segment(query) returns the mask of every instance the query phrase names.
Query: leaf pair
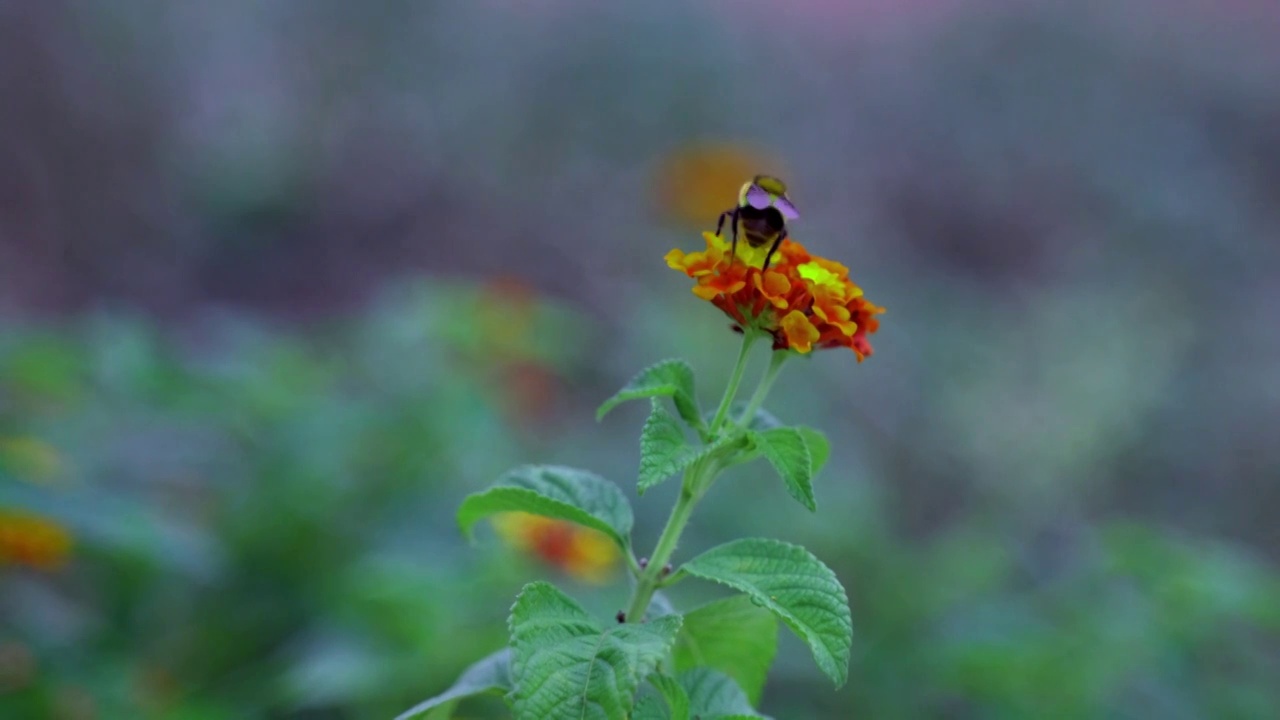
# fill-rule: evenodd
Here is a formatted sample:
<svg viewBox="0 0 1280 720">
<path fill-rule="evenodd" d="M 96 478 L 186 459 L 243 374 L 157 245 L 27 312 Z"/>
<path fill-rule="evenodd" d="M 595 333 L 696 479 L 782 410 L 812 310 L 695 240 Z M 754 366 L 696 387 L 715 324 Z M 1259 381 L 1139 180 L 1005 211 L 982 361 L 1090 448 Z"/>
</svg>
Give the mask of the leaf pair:
<svg viewBox="0 0 1280 720">
<path fill-rule="evenodd" d="M 597 413 L 597 420 L 623 402 L 648 397 L 651 401 L 651 412 L 641 432 L 641 458 L 637 489 L 640 494 L 713 455 L 726 453 L 743 440 L 731 433 L 714 440 L 708 438 L 706 419 L 699 409 L 694 392 L 693 370 L 683 360 L 671 359 L 662 361 L 644 370 L 601 406 Z M 808 427 L 785 427 L 766 411 L 757 410 L 753 417 L 745 419 L 744 438 L 751 451 L 732 461 L 746 462 L 758 456 L 764 456 L 783 479 L 789 493 L 811 511 L 817 510 L 811 481 L 829 457 L 830 447 L 823 433 Z M 699 446 L 689 444 L 679 421 L 660 402 L 661 397 L 671 397 L 682 420 L 711 443 Z M 742 411 L 740 407 L 735 407 L 735 414 Z"/>
<path fill-rule="evenodd" d="M 846 592 L 832 571 L 803 547 L 771 539 L 752 538 L 733 541 L 709 550 L 681 566 L 680 572 L 725 585 L 746 594 L 752 603 L 773 613 L 808 644 L 817 664 L 838 687 L 846 681 L 852 636 L 852 620 Z"/>
<path fill-rule="evenodd" d="M 690 614 L 692 623 L 705 625 L 692 634 L 683 631 L 681 616 L 672 613 L 643 624 L 603 625 L 590 617 L 576 602 L 546 582 L 533 582 L 525 587 L 512 609 L 510 624 L 512 647 L 493 654 L 467 669 L 451 689 L 401 715 L 399 719 L 444 720 L 458 701 L 475 695 L 505 693 L 516 718 L 576 718 L 669 720 L 759 718 L 748 695 L 733 676 L 717 668 L 715 662 L 739 663 L 747 644 L 734 653 L 730 647 L 738 638 L 757 643 L 758 674 L 757 693 L 776 645 L 776 628 L 770 616 L 749 604 L 720 600 Z M 675 675 L 662 675 L 657 669 L 674 647 Z M 634 701 L 645 678 L 650 680 L 659 694 Z M 727 628 L 723 620 L 735 617 L 748 621 L 746 627 Z M 752 629 L 766 632 L 744 634 Z"/>
<path fill-rule="evenodd" d="M 668 359 L 657 363 L 641 371 L 617 393 L 601 405 L 597 412 L 597 420 L 601 420 L 612 409 L 625 402 L 638 399 L 649 398 L 671 397 L 681 418 L 700 433 L 704 433 L 706 428 L 696 397 L 693 371 L 686 361 L 676 359 Z"/>
<path fill-rule="evenodd" d="M 493 654 L 467 669 L 452 688 L 402 714 L 397 720 L 448 718 L 458 700 L 475 695 L 504 692 L 516 718 L 582 718 L 622 720 L 631 716 L 639 686 L 667 655 L 674 643 L 682 618 L 673 614 L 642 624 L 616 624 L 606 627 L 589 616 L 576 602 L 547 582 L 534 582 L 526 586 L 516 601 L 509 620 L 512 647 Z"/>
</svg>

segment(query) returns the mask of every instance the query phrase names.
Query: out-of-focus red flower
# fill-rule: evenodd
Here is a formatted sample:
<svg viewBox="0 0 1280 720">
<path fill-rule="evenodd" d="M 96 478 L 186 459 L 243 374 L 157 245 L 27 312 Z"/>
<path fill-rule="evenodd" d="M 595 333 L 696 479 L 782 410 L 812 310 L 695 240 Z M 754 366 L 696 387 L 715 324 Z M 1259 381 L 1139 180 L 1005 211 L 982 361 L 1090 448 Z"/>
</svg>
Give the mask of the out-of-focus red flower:
<svg viewBox="0 0 1280 720">
<path fill-rule="evenodd" d="M 521 512 L 494 515 L 493 523 L 500 536 L 510 545 L 526 552 L 584 582 L 599 584 L 608 580 L 613 573 L 621 556 L 617 546 L 607 537 L 600 532 L 565 521 Z"/>
<path fill-rule="evenodd" d="M 855 352 L 859 362 L 873 353 L 868 336 L 878 330 L 879 322 L 876 316 L 885 310 L 864 299 L 862 290 L 850 280 L 848 268 L 838 262 L 812 255 L 798 241 L 784 240 L 769 269 L 761 269 L 768 247 L 753 248 L 740 241 L 736 260 L 730 256 L 730 243 L 721 237 L 708 232 L 703 234 L 707 250 L 689 253 L 675 248 L 664 257 L 670 267 L 683 272 L 696 281 L 692 293 L 712 303 L 733 319 L 738 329 L 765 332 L 772 336 L 774 349 L 808 353 L 815 349 L 845 347 Z"/>
<path fill-rule="evenodd" d="M 0 564 L 18 564 L 42 570 L 53 570 L 62 566 L 69 555 L 73 544 L 72 535 L 61 525 L 42 516 L 10 509 L 0 509 Z"/>
<path fill-rule="evenodd" d="M 543 302 L 537 291 L 522 279 L 509 276 L 501 276 L 484 283 L 466 311 L 470 315 L 468 325 L 473 331 L 468 348 L 468 360 L 474 369 L 489 377 L 485 380 L 502 396 L 498 400 L 516 423 L 528 427 L 537 427 L 551 415 L 560 386 L 560 378 L 538 337 L 539 315 Z"/>
</svg>

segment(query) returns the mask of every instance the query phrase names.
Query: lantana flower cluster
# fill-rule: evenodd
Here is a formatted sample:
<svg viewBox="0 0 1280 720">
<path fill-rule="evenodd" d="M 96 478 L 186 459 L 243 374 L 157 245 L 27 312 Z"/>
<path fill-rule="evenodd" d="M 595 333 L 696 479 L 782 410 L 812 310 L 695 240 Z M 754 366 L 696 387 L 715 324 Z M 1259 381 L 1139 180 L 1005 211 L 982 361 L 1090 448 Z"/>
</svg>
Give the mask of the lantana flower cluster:
<svg viewBox="0 0 1280 720">
<path fill-rule="evenodd" d="M 816 349 L 848 348 L 856 354 L 859 362 L 874 353 L 868 337 L 880 327 L 876 316 L 885 310 L 863 298 L 863 290 L 849 280 L 849 269 L 839 262 L 812 255 L 798 241 L 783 240 L 768 269 L 761 269 L 768 247 L 752 248 L 744 242 L 738 243 L 736 260 L 730 256 L 731 245 L 725 238 L 705 231 L 706 250 L 688 253 L 675 248 L 664 257 L 670 267 L 683 272 L 696 281 L 692 293 L 709 301 L 733 319 L 737 330 L 767 333 L 772 336 L 774 350 L 788 350 L 804 354 Z"/>
</svg>

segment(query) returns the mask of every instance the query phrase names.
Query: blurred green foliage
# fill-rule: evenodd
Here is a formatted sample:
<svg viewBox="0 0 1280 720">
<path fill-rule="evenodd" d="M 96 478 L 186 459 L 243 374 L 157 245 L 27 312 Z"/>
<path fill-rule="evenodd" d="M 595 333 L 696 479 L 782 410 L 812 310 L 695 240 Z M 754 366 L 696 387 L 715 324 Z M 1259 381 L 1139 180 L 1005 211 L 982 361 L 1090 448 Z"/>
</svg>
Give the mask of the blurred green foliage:
<svg viewBox="0 0 1280 720">
<path fill-rule="evenodd" d="M 0 431 L 32 441 L 0 455 L 0 504 L 46 515 L 70 529 L 77 541 L 69 565 L 51 573 L 13 566 L 0 569 L 0 717 L 390 717 L 449 685 L 460 669 L 506 642 L 505 615 L 520 584 L 541 572 L 485 541 L 467 548 L 452 519 L 458 500 L 508 467 L 553 448 L 544 428 L 551 416 L 527 417 L 502 402 L 502 358 L 525 352 L 494 351 L 465 321 L 492 287 L 444 284 L 394 293 L 358 318 L 289 332 L 247 318 L 213 317 L 197 328 L 161 330 L 134 316 L 97 315 L 56 325 L 6 327 L 0 342 Z M 1280 576 L 1242 548 L 1179 536 L 1138 524 L 1082 525 L 1053 537 L 1022 537 L 977 512 L 929 538 L 907 538 L 885 521 L 886 487 L 862 481 L 856 502 L 835 492 L 832 514 L 819 512 L 807 537 L 850 587 L 856 637 L 850 687 L 836 695 L 816 681 L 805 651 L 785 638 L 762 707 L 776 717 L 980 717 L 1266 717 L 1279 707 Z M 532 315 L 541 349 L 533 354 L 552 380 L 582 373 L 582 340 L 590 327 L 570 311 L 539 299 Z M 730 536 L 761 500 L 723 490 L 704 535 Z M 606 614 L 619 597 L 598 596 L 588 605 Z M 479 702 L 463 711 L 500 713 L 502 704 Z M 612 453 L 635 441 L 608 439 Z M 677 606 L 692 607 L 692 595 L 676 595 Z M 635 430 L 618 422 L 619 438 Z"/>
</svg>

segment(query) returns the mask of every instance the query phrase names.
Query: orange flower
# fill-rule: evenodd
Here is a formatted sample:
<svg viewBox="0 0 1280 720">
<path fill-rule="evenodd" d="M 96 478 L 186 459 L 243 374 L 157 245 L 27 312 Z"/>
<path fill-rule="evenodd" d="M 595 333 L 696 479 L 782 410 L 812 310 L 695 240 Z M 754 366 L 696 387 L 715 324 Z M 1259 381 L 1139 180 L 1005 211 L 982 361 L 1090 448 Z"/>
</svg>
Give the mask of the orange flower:
<svg viewBox="0 0 1280 720">
<path fill-rule="evenodd" d="M 72 538 L 69 532 L 59 524 L 41 516 L 14 510 L 0 509 L 0 564 L 20 564 L 43 570 L 53 570 L 64 564 L 72 546 Z"/>
<path fill-rule="evenodd" d="M 861 289 L 849 280 L 849 269 L 838 262 L 810 255 L 799 242 L 784 240 L 768 270 L 760 270 L 767 248 L 753 248 L 739 242 L 737 261 L 730 262 L 730 242 L 709 232 L 703 234 L 708 249 L 688 254 L 676 248 L 664 257 L 671 268 L 682 271 L 695 280 L 694 295 L 711 302 L 734 320 L 737 329 L 764 332 L 772 336 L 774 349 L 808 353 L 815 349 L 843 347 L 852 349 L 860 362 L 874 352 L 867 337 L 878 330 L 879 322 L 875 316 L 885 311 L 866 300 Z"/>
<path fill-rule="evenodd" d="M 620 552 L 610 539 L 601 533 L 566 521 L 520 512 L 510 512 L 494 516 L 493 523 L 500 536 L 510 545 L 532 555 L 582 581 L 599 584 L 608 580 L 620 558 Z"/>
</svg>

